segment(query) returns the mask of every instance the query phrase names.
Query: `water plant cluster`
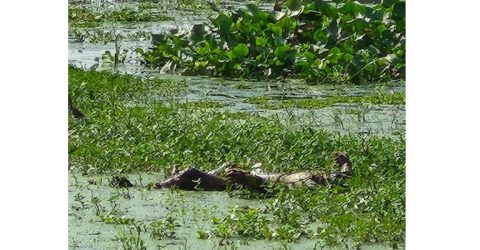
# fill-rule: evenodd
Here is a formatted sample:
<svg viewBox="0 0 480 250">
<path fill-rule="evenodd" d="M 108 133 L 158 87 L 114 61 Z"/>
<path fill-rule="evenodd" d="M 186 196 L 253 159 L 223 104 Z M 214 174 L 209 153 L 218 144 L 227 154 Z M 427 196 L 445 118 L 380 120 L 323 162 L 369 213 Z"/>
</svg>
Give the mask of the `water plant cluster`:
<svg viewBox="0 0 480 250">
<path fill-rule="evenodd" d="M 393 92 L 391 93 L 381 93 L 359 96 L 331 96 L 320 99 L 306 98 L 301 99 L 283 98 L 282 97 L 274 98 L 268 96 L 252 97 L 248 98 L 248 103 L 257 104 L 259 107 L 267 109 L 301 108 L 306 109 L 316 109 L 335 105 L 336 104 L 346 104 L 369 105 L 381 104 L 396 105 L 405 105 L 405 93 Z"/>
<path fill-rule="evenodd" d="M 405 74 L 405 0 L 390 0 L 375 4 L 364 4 L 351 0 L 286 0 L 287 11 L 264 11 L 254 4 L 248 4 L 246 8 L 221 12 L 208 23 L 194 25 L 190 33 L 185 32 L 154 35 L 152 40 L 153 46 L 150 50 L 136 49 L 142 55 L 146 64 L 155 67 L 163 67 L 168 63 L 181 69 L 183 74 L 203 74 L 226 77 L 260 78 L 301 77 L 312 83 L 332 82 L 337 83 L 351 82 L 356 83 L 385 81 L 393 79 L 403 79 Z"/>
<path fill-rule="evenodd" d="M 248 239 L 268 239 L 295 242 L 304 238 L 316 239 L 326 245 L 341 245 L 350 240 L 359 245 L 382 242 L 395 247 L 404 244 L 405 220 L 405 137 L 362 136 L 354 134 L 341 135 L 313 128 L 307 124 L 299 126 L 284 126 L 278 117 L 263 117 L 250 113 L 232 113 L 198 105 L 178 103 L 168 97 L 179 95 L 177 82 L 166 80 L 140 78 L 129 75 L 87 71 L 69 67 L 69 91 L 73 101 L 87 116 L 83 119 L 69 118 L 69 170 L 85 174 L 104 173 L 132 173 L 144 171 L 167 172 L 173 164 L 194 165 L 206 171 L 217 167 L 226 161 L 235 162 L 247 170 L 256 162 L 262 162 L 265 170 L 289 173 L 294 171 L 320 168 L 326 171 L 334 170 L 333 151 L 346 151 L 354 164 L 355 175 L 342 186 L 292 189 L 277 185 L 274 197 L 263 200 L 266 208 L 234 208 L 221 216 L 213 216 L 211 226 L 197 232 L 200 238 L 220 239 L 226 242 L 237 237 Z M 149 230 L 154 238 L 173 238 L 177 221 L 181 221 L 181 217 L 172 217 L 151 225 Z M 118 232 L 123 245 L 143 245 L 139 235 L 134 230 Z M 120 224 L 131 224 L 133 220 L 103 215 L 102 219 L 105 223 Z M 165 95 L 167 102 L 147 97 L 152 92 Z M 142 99 L 142 105 L 132 105 L 132 100 Z"/>
<path fill-rule="evenodd" d="M 89 7 L 70 7 L 68 10 L 68 22 L 71 27 L 96 27 L 104 23 L 121 23 L 142 22 L 161 21 L 172 20 L 172 18 L 168 16 L 150 11 L 136 11 L 131 9 L 123 8 L 118 10 L 108 11 L 95 11 Z"/>
<path fill-rule="evenodd" d="M 384 186 L 370 181 L 380 177 L 371 169 L 368 184 L 359 184 L 366 181 L 366 177 L 360 177 L 343 187 L 331 188 L 320 187 L 316 188 L 305 188 L 290 189 L 284 186 L 276 186 L 276 196 L 267 202 L 266 209 L 234 207 L 221 217 L 212 217 L 212 229 L 205 231 L 199 231 L 197 236 L 202 238 L 215 237 L 227 240 L 237 237 L 252 239 L 280 240 L 290 242 L 295 242 L 303 238 L 320 239 L 323 246 L 343 246 L 368 244 L 383 242 L 394 248 L 400 247 L 404 243 L 405 220 L 405 195 L 403 191 L 405 184 L 400 181 L 391 183 Z"/>
<path fill-rule="evenodd" d="M 114 29 L 97 29 L 87 28 L 89 29 L 81 28 L 71 28 L 69 31 L 69 37 L 73 42 L 84 43 L 101 43 L 105 44 L 109 42 L 113 42 L 120 38 L 123 40 L 128 40 L 143 41 L 148 39 L 151 37 L 151 33 L 147 31 L 143 30 L 136 30 L 125 32 L 120 32 Z"/>
</svg>

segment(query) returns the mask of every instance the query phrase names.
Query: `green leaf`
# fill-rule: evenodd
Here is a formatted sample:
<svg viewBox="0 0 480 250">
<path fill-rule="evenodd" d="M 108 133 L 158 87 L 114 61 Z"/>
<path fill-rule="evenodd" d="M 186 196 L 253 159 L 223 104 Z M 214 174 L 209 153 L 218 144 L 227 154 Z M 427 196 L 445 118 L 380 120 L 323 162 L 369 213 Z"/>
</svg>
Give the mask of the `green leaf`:
<svg viewBox="0 0 480 250">
<path fill-rule="evenodd" d="M 201 56 L 205 56 L 210 50 L 210 48 L 209 43 L 205 42 L 202 42 L 196 49 L 197 53 L 201 55 Z"/>
<path fill-rule="evenodd" d="M 328 35 L 329 35 L 327 32 L 322 29 L 319 29 L 313 34 L 313 38 L 317 41 L 326 41 L 328 39 Z"/>
<path fill-rule="evenodd" d="M 227 55 L 231 60 L 235 60 L 242 59 L 249 54 L 249 49 L 246 44 L 241 43 L 236 46 L 229 52 L 228 51 Z"/>
<path fill-rule="evenodd" d="M 382 4 L 385 8 L 389 8 L 394 4 L 399 1 L 397 0 L 383 0 L 382 3 Z"/>
<path fill-rule="evenodd" d="M 256 37 L 256 46 L 263 46 L 267 45 L 268 41 L 269 40 L 265 37 Z"/>
<path fill-rule="evenodd" d="M 338 11 L 336 7 L 335 7 L 333 3 L 323 2 L 324 1 L 320 2 L 320 12 L 326 16 L 330 18 L 336 18 L 338 13 Z"/>
<path fill-rule="evenodd" d="M 365 6 L 359 2 L 350 0 L 342 7 L 342 9 L 344 12 L 344 14 L 348 13 L 354 16 L 358 14 L 363 14 L 365 11 Z"/>
<path fill-rule="evenodd" d="M 347 53 L 343 55 L 343 58 L 346 60 L 344 61 L 351 62 L 353 59 L 353 55 Z"/>
<path fill-rule="evenodd" d="M 405 2 L 402 1 L 395 4 L 393 8 L 393 19 L 398 20 L 403 20 L 405 17 Z"/>
<path fill-rule="evenodd" d="M 272 31 L 275 34 L 279 36 L 283 35 L 282 34 L 282 29 L 281 27 L 277 25 L 272 23 L 268 23 L 267 26 L 268 30 Z"/>
<path fill-rule="evenodd" d="M 339 48 L 335 47 L 331 49 L 330 49 L 329 53 L 328 58 L 331 62 L 335 64 L 339 62 L 338 61 L 342 56 L 342 54 Z"/>
<path fill-rule="evenodd" d="M 220 35 L 226 35 L 230 33 L 233 23 L 233 22 L 230 16 L 226 16 L 225 14 L 220 14 L 216 19 L 212 20 L 212 22 L 218 29 L 218 33 L 219 31 Z"/>
<path fill-rule="evenodd" d="M 276 48 L 274 52 L 274 55 L 283 61 L 287 56 L 287 54 L 290 50 L 290 46 L 286 44 L 282 46 Z"/>
<path fill-rule="evenodd" d="M 308 63 L 313 63 L 313 61 L 315 61 L 317 59 L 315 55 L 312 53 L 307 51 L 306 53 L 305 51 L 305 56 L 307 60 Z"/>
</svg>

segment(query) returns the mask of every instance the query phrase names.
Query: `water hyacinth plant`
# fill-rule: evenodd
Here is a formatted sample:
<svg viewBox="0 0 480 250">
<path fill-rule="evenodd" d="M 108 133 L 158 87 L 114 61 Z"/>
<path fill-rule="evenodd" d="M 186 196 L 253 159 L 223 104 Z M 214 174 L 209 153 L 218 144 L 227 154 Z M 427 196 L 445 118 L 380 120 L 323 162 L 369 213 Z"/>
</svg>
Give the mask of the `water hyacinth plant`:
<svg viewBox="0 0 480 250">
<path fill-rule="evenodd" d="M 341 83 L 350 82 L 357 83 L 403 79 L 405 74 L 405 0 L 384 1 L 377 4 L 364 4 L 351 0 L 314 1 L 310 0 L 287 0 L 286 4 L 288 8 L 284 11 L 265 11 L 252 4 L 234 11 L 223 12 L 212 18 L 208 24 L 196 24 L 189 33 L 173 33 L 152 36 L 153 46 L 150 50 L 136 49 L 143 57 L 145 64 L 154 67 L 162 67 L 169 63 L 182 70 L 182 74 L 207 74 L 212 76 L 254 78 L 301 77 L 312 83 Z"/>
</svg>

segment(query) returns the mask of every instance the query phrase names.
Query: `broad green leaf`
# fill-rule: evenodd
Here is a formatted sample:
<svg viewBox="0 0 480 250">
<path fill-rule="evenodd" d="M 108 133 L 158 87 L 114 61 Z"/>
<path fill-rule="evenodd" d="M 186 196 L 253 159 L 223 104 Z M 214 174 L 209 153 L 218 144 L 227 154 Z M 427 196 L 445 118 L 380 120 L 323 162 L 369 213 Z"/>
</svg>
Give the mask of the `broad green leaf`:
<svg viewBox="0 0 480 250">
<path fill-rule="evenodd" d="M 241 43 L 236 46 L 229 52 L 227 54 L 230 59 L 233 60 L 243 59 L 244 57 L 248 55 L 249 51 L 248 47 L 245 44 Z"/>
<path fill-rule="evenodd" d="M 340 49 L 337 47 L 333 47 L 335 48 L 330 49 L 329 54 L 335 54 L 335 55 L 340 53 Z"/>
<path fill-rule="evenodd" d="M 267 26 L 268 29 L 277 35 L 280 36 L 282 35 L 282 29 L 281 27 L 277 25 L 272 23 L 268 23 Z"/>
<path fill-rule="evenodd" d="M 274 52 L 274 55 L 283 61 L 287 56 L 287 54 L 290 50 L 290 46 L 286 44 L 282 46 L 276 48 Z"/>
</svg>

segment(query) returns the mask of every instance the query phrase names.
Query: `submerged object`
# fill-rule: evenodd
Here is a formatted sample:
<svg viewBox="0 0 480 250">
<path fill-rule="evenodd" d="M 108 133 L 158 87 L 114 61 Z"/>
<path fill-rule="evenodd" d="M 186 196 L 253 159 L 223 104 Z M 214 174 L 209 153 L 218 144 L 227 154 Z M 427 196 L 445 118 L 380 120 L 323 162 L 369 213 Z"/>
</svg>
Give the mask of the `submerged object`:
<svg viewBox="0 0 480 250">
<path fill-rule="evenodd" d="M 215 175 L 200 171 L 193 167 L 191 167 L 183 171 L 178 172 L 173 176 L 162 182 L 156 184 L 155 188 L 159 189 L 164 188 L 175 186 L 180 189 L 185 190 L 193 190 L 216 191 L 224 191 L 226 188 L 226 181 L 222 178 Z"/>
</svg>

